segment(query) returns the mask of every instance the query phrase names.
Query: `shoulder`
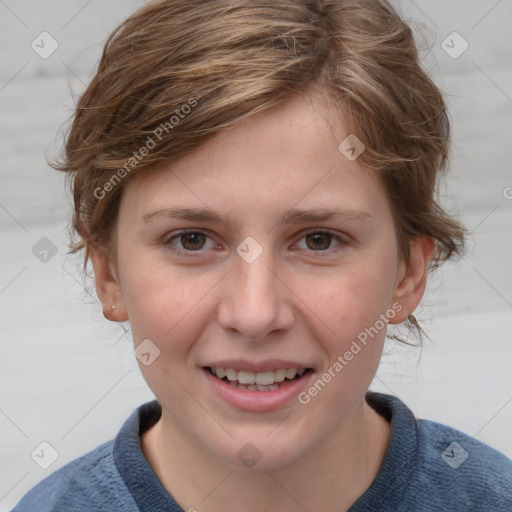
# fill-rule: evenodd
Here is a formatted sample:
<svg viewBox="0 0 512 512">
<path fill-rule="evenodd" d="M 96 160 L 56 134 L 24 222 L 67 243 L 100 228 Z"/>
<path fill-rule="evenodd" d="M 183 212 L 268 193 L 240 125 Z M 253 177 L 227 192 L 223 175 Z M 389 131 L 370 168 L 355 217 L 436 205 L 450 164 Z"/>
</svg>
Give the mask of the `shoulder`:
<svg viewBox="0 0 512 512">
<path fill-rule="evenodd" d="M 116 467 L 113 455 L 114 439 L 103 444 L 86 454 L 68 463 L 41 481 L 27 493 L 11 512 L 69 512 L 92 512 L 108 510 L 114 510 L 122 504 L 125 512 L 138 511 Z"/>
<path fill-rule="evenodd" d="M 512 460 L 493 448 L 454 428 L 436 422 L 416 418 L 406 404 L 396 397 L 378 393 L 368 393 L 366 399 L 372 407 L 391 423 L 391 439 L 380 471 L 372 485 L 351 510 L 355 512 L 374 510 L 396 512 L 419 510 L 423 512 L 453 510 L 460 512 L 499 512 L 512 511 Z"/>
<path fill-rule="evenodd" d="M 512 460 L 493 448 L 454 428 L 435 422 L 421 419 L 416 421 L 418 442 L 417 449 L 418 471 L 415 476 L 419 488 L 431 493 L 431 499 L 439 502 L 446 506 L 449 502 L 458 506 L 457 510 L 484 510 L 489 511 L 512 510 Z"/>
</svg>

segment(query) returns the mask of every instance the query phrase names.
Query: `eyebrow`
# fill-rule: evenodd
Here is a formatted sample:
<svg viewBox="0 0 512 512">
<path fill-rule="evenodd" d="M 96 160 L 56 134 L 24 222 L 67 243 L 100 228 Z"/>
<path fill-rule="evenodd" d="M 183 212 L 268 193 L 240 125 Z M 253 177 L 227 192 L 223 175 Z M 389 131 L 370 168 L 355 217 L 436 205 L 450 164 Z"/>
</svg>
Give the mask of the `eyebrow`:
<svg viewBox="0 0 512 512">
<path fill-rule="evenodd" d="M 310 222 L 319 222 L 334 219 L 361 222 L 368 221 L 371 217 L 369 213 L 348 208 L 342 209 L 318 208 L 309 210 L 295 209 L 291 209 L 283 213 L 281 219 L 277 224 L 296 224 Z M 161 208 L 144 214 L 142 218 L 144 224 L 163 218 L 166 219 L 175 219 L 203 223 L 221 223 L 227 226 L 232 231 L 238 223 L 231 217 L 224 218 L 214 211 L 206 208 L 190 208 L 172 207 L 170 208 Z"/>
</svg>

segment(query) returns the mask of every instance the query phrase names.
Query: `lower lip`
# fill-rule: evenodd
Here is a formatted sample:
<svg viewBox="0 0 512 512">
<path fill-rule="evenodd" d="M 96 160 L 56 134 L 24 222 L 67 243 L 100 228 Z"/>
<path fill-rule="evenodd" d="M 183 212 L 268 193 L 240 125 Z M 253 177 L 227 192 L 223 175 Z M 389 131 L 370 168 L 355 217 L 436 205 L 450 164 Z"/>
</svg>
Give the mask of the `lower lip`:
<svg viewBox="0 0 512 512">
<path fill-rule="evenodd" d="M 205 376 L 217 395 L 230 404 L 240 409 L 255 412 L 273 411 L 281 408 L 293 401 L 304 388 L 311 378 L 313 371 L 309 370 L 300 378 L 283 385 L 278 389 L 270 391 L 251 391 L 239 389 L 212 375 L 208 369 L 201 368 L 202 372 Z"/>
</svg>

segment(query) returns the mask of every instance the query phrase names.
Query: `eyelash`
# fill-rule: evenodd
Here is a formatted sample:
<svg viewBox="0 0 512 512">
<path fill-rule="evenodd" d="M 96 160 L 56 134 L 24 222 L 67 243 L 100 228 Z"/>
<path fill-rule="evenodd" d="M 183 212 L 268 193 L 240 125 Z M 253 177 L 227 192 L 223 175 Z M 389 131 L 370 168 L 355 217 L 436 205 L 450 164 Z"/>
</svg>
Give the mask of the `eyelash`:
<svg viewBox="0 0 512 512">
<path fill-rule="evenodd" d="M 196 251 L 177 249 L 171 245 L 171 241 L 184 235 L 189 234 L 195 234 L 200 233 L 211 239 L 211 237 L 206 233 L 200 230 L 191 229 L 187 229 L 176 232 L 168 238 L 164 240 L 164 246 L 176 255 L 191 258 L 198 257 L 193 255 L 193 253 L 200 253 L 202 249 Z M 314 229 L 302 234 L 301 240 L 307 236 L 307 235 L 316 234 L 328 235 L 339 242 L 338 248 L 325 250 L 320 250 L 316 251 L 312 250 L 308 250 L 309 252 L 318 253 L 319 257 L 323 257 L 323 255 L 330 255 L 340 249 L 340 247 L 347 245 L 349 241 L 329 230 L 316 230 Z"/>
</svg>

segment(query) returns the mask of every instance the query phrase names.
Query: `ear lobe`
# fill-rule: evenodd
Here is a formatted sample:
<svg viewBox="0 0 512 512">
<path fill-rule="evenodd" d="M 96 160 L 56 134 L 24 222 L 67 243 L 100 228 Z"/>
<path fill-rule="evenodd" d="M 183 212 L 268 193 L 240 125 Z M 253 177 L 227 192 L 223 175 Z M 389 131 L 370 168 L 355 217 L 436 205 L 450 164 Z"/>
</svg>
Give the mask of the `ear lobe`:
<svg viewBox="0 0 512 512">
<path fill-rule="evenodd" d="M 94 271 L 96 293 L 103 306 L 103 315 L 109 320 L 116 322 L 128 321 L 128 317 L 121 288 L 118 279 L 115 274 L 114 266 L 107 256 L 104 252 L 90 247 L 89 252 Z"/>
<path fill-rule="evenodd" d="M 403 272 L 395 290 L 393 301 L 401 304 L 402 308 L 399 314 L 388 322 L 392 324 L 398 324 L 404 321 L 417 307 L 424 293 L 426 286 L 429 267 L 432 259 L 435 246 L 434 240 L 430 238 L 417 238 L 410 242 L 410 260 L 408 264 L 403 263 Z"/>
</svg>

